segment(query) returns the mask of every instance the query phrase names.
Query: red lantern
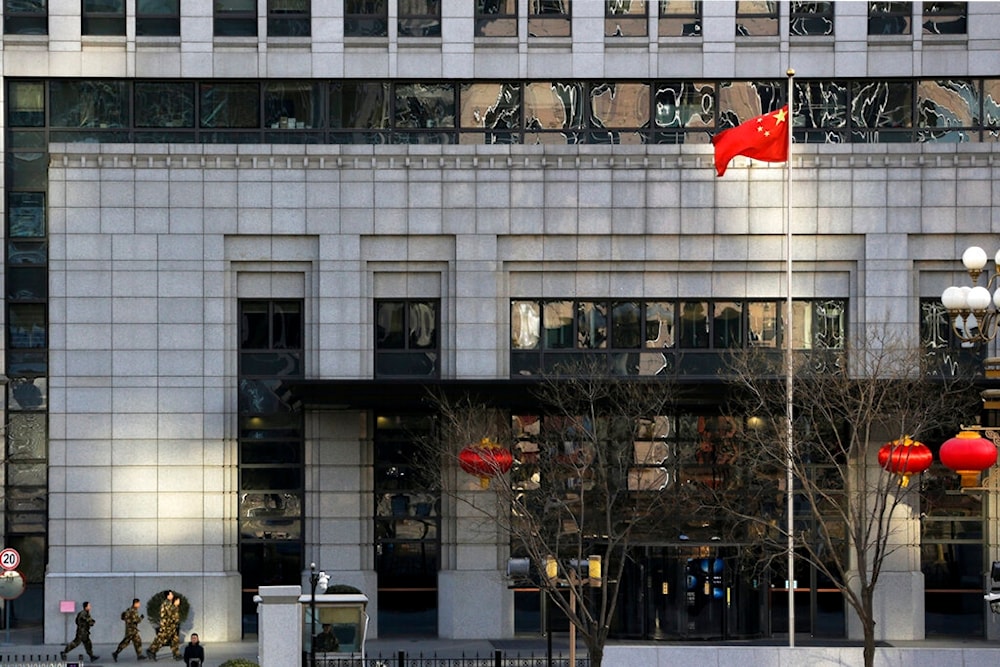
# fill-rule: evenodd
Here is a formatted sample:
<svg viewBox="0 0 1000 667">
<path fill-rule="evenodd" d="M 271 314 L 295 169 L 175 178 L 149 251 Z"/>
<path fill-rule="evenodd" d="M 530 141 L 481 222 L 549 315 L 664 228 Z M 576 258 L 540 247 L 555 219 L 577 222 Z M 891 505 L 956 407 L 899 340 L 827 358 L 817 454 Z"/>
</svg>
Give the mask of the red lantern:
<svg viewBox="0 0 1000 667">
<path fill-rule="evenodd" d="M 471 444 L 463 448 L 459 454 L 459 465 L 466 473 L 479 477 L 482 489 L 488 488 L 491 478 L 499 474 L 503 474 L 509 471 L 513 463 L 513 457 L 510 451 L 487 438 L 483 438 L 479 443 Z"/>
<path fill-rule="evenodd" d="M 980 472 L 987 469 L 995 464 L 997 460 L 997 449 L 993 442 L 972 431 L 962 431 L 954 437 L 946 441 L 941 447 L 939 455 L 942 464 L 956 472 L 961 476 L 961 487 L 977 486 Z"/>
<path fill-rule="evenodd" d="M 878 453 L 878 460 L 880 466 L 891 473 L 901 475 L 900 487 L 907 487 L 910 475 L 922 473 L 932 465 L 933 454 L 927 446 L 904 435 L 904 438 L 892 441 L 882 446 Z"/>
</svg>

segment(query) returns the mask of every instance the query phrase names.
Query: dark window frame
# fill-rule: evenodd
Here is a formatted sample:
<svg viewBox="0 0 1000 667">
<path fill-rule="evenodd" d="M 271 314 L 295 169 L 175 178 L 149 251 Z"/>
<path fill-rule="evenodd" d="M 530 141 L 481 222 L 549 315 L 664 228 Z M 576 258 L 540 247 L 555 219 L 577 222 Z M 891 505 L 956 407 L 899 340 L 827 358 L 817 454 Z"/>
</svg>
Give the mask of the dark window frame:
<svg viewBox="0 0 1000 667">
<path fill-rule="evenodd" d="M 518 0 L 476 0 L 475 11 L 475 37 L 518 37 Z M 489 34 L 488 27 L 495 26 L 499 29 L 497 34 Z"/>
<path fill-rule="evenodd" d="M 404 6 L 407 0 L 397 0 L 397 36 L 404 39 L 415 38 L 441 38 L 442 6 L 441 0 L 409 0 L 421 2 L 424 12 L 407 11 L 404 14 Z M 416 28 L 422 24 L 421 34 L 415 34 Z"/>
<path fill-rule="evenodd" d="M 141 11 L 140 6 L 141 0 L 136 1 L 136 36 L 162 37 L 169 36 L 180 36 L 181 15 L 180 10 L 180 0 L 171 0 L 172 6 L 169 11 L 147 12 Z"/>
<path fill-rule="evenodd" d="M 48 11 L 47 0 L 38 0 L 39 5 L 34 11 L 28 10 L 23 2 L 15 2 L 15 0 L 4 0 L 3 14 L 4 34 L 9 35 L 48 35 Z M 17 4 L 12 8 L 10 4 Z"/>
<path fill-rule="evenodd" d="M 648 33 L 648 21 L 650 13 L 650 3 L 654 0 L 648 0 L 643 3 L 641 13 L 629 13 L 625 14 L 615 13 L 615 7 L 620 6 L 620 0 L 605 0 L 605 38 L 612 37 L 646 37 Z M 622 26 L 628 28 L 623 31 Z"/>
<path fill-rule="evenodd" d="M 344 38 L 388 38 L 388 0 L 379 0 L 373 5 L 373 9 L 382 11 L 359 11 L 365 8 L 362 0 L 347 0 L 344 4 Z"/>
<path fill-rule="evenodd" d="M 126 36 L 126 0 L 120 0 L 120 10 L 89 10 L 88 5 L 94 0 L 81 0 L 81 36 Z"/>
<path fill-rule="evenodd" d="M 572 0 L 528 0 L 528 36 L 532 38 L 567 38 L 572 36 Z M 542 29 L 549 29 L 555 28 L 550 34 L 540 34 Z"/>
<path fill-rule="evenodd" d="M 430 378 L 440 377 L 442 340 L 441 327 L 441 300 L 437 298 L 405 298 L 395 299 L 381 298 L 374 301 L 373 347 L 375 356 L 375 378 L 409 377 Z M 386 322 L 385 318 L 391 315 L 393 306 L 398 307 L 402 319 L 397 330 L 394 322 Z M 428 331 L 421 318 L 426 318 L 428 310 L 433 317 L 432 330 Z M 400 336 L 395 342 L 389 342 L 392 331 Z M 420 342 L 425 338 L 430 338 L 425 342 Z M 394 325 L 387 328 L 386 324 Z"/>
<path fill-rule="evenodd" d="M 868 37 L 887 36 L 897 36 L 912 35 L 913 2 L 909 1 L 868 2 Z"/>
<path fill-rule="evenodd" d="M 968 2 L 932 2 L 924 1 L 922 7 L 922 34 L 926 36 L 933 35 L 955 36 L 959 35 L 966 36 L 968 31 Z M 941 23 L 936 18 L 948 18 L 954 20 Z"/>
<path fill-rule="evenodd" d="M 773 4 L 773 9 L 763 10 L 757 10 L 756 5 L 762 4 L 758 1 L 751 2 L 737 1 L 735 17 L 735 37 L 756 37 L 771 38 L 779 36 L 779 25 L 781 13 L 781 3 L 776 2 L 764 4 Z M 748 22 L 762 22 L 769 29 L 761 32 L 747 28 Z M 742 5 L 753 5 L 753 7 L 741 10 Z"/>
<path fill-rule="evenodd" d="M 814 37 L 833 37 L 835 33 L 835 7 L 834 2 L 791 2 L 789 6 L 789 34 L 791 38 Z M 819 25 L 826 25 L 829 29 L 819 30 L 814 28 Z"/>
<path fill-rule="evenodd" d="M 311 0 L 301 0 L 301 8 L 287 9 L 277 7 L 278 4 L 285 4 L 289 1 L 280 2 L 276 0 L 267 0 L 267 37 L 311 37 Z"/>
<path fill-rule="evenodd" d="M 702 33 L 703 11 L 703 3 L 699 0 L 692 3 L 691 11 L 669 11 L 670 0 L 658 0 L 657 34 L 661 38 L 675 38 L 700 37 Z M 679 23 L 681 27 L 680 31 L 663 29 Z"/>
<path fill-rule="evenodd" d="M 258 25 L 257 4 L 255 0 L 252 9 L 226 9 L 219 4 L 225 4 L 225 0 L 213 0 L 213 36 L 218 37 L 258 37 Z"/>
</svg>

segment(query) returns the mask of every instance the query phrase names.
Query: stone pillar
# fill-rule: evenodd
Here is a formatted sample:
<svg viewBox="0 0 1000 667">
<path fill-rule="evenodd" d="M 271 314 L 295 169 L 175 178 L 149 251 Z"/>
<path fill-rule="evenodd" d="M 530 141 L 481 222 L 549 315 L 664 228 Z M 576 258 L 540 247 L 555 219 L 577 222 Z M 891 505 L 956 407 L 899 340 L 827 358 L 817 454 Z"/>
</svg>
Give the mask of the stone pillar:
<svg viewBox="0 0 1000 667">
<path fill-rule="evenodd" d="M 258 655 L 259 663 L 268 667 L 301 667 L 302 659 L 302 615 L 299 600 L 302 590 L 300 586 L 261 586 L 255 600 L 258 604 Z"/>
</svg>

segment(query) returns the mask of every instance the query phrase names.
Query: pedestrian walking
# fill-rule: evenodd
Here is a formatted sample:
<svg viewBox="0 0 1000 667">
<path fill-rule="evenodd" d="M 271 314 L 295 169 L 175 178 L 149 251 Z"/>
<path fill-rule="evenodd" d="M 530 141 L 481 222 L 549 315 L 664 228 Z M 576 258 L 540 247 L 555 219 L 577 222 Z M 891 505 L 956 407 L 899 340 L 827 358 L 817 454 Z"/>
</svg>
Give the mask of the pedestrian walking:
<svg viewBox="0 0 1000 667">
<path fill-rule="evenodd" d="M 131 642 L 136 652 L 137 660 L 145 660 L 146 656 L 142 652 L 142 642 L 138 626 L 145 617 L 139 611 L 141 602 L 138 598 L 134 598 L 131 606 L 122 612 L 121 619 L 125 624 L 125 634 L 123 638 L 112 655 L 114 662 L 117 662 L 118 656 Z"/>
<path fill-rule="evenodd" d="M 92 662 L 98 660 L 100 656 L 94 655 L 92 644 L 90 637 L 90 628 L 95 624 L 95 620 L 91 617 L 91 606 L 89 601 L 84 601 L 81 610 L 77 615 L 75 620 L 76 628 L 75 638 L 61 651 L 60 655 L 61 659 L 65 660 L 68 652 L 74 648 L 82 644 Z"/>
</svg>

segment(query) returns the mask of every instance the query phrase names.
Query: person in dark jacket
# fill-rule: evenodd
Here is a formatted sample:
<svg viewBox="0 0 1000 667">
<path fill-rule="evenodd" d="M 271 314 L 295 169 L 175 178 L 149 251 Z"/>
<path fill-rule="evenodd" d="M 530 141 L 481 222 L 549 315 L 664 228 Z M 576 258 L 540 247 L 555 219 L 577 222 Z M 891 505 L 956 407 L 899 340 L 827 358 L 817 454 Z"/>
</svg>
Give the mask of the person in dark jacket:
<svg viewBox="0 0 1000 667">
<path fill-rule="evenodd" d="M 94 655 L 92 644 L 90 637 L 90 628 L 96 623 L 90 614 L 91 606 L 89 601 L 84 601 L 81 610 L 77 615 L 75 620 L 76 626 L 76 632 L 74 640 L 69 643 L 63 650 L 60 655 L 61 659 L 65 660 L 67 653 L 77 646 L 82 644 L 92 662 L 97 660 L 100 656 Z"/>
<path fill-rule="evenodd" d="M 199 637 L 197 633 L 192 633 L 189 642 L 185 648 L 183 654 L 183 658 L 186 667 L 203 667 L 205 658 L 204 648 L 200 643 Z"/>
</svg>

